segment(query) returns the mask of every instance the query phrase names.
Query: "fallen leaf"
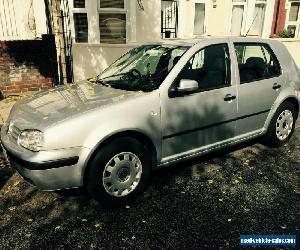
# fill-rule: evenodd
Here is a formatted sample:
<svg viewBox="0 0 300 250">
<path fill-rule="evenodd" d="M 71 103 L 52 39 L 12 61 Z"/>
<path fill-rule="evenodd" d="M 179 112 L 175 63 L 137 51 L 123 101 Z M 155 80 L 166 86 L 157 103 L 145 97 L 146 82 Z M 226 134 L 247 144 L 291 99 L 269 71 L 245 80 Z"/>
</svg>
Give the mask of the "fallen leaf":
<svg viewBox="0 0 300 250">
<path fill-rule="evenodd" d="M 88 95 L 94 95 L 95 93 L 93 88 L 89 88 L 88 91 Z"/>
<path fill-rule="evenodd" d="M 294 190 L 295 193 L 300 194 L 300 188 L 298 188 Z"/>
<path fill-rule="evenodd" d="M 7 209 L 10 211 L 12 211 L 16 210 L 16 207 L 14 206 Z"/>
<path fill-rule="evenodd" d="M 47 120 L 49 117 L 48 116 L 44 116 L 43 119 L 43 120 Z"/>
<path fill-rule="evenodd" d="M 212 180 L 208 180 L 208 184 L 213 184 L 214 181 Z"/>
<path fill-rule="evenodd" d="M 15 186 L 19 185 L 20 181 L 16 181 L 14 184 L 14 186 Z"/>
<path fill-rule="evenodd" d="M 101 229 L 102 228 L 102 224 L 100 223 L 98 223 L 93 226 L 97 229 Z"/>
</svg>

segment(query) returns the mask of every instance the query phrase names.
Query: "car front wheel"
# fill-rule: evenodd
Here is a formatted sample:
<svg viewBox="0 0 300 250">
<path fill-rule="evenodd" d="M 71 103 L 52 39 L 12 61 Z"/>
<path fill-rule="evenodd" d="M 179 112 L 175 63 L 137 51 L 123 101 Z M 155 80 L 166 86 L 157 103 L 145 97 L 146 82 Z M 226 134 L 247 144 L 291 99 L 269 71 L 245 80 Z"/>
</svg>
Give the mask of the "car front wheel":
<svg viewBox="0 0 300 250">
<path fill-rule="evenodd" d="M 151 160 L 152 158 L 147 146 L 141 143 L 134 138 L 128 137 L 124 137 L 120 138 L 117 138 L 100 148 L 93 158 L 88 169 L 86 183 L 88 191 L 92 196 L 92 197 L 101 202 L 104 206 L 109 207 L 119 206 L 130 202 L 137 198 L 146 188 L 148 186 L 152 167 Z"/>
</svg>

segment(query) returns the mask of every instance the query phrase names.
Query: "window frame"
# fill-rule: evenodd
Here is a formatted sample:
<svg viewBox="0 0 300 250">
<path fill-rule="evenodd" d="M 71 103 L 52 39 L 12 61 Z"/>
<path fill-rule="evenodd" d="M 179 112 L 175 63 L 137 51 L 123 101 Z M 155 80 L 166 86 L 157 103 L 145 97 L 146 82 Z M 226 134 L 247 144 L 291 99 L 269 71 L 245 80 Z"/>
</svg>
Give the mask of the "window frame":
<svg viewBox="0 0 300 250">
<path fill-rule="evenodd" d="M 287 2 L 288 7 L 287 10 L 285 26 L 285 29 L 288 29 L 289 26 L 294 26 L 296 27 L 295 32 L 295 36 L 293 38 L 295 39 L 300 38 L 300 9 L 299 7 L 298 14 L 298 19 L 295 21 L 289 21 L 290 14 L 292 3 L 299 3 L 300 5 L 300 1 L 292 1 L 292 0 Z"/>
<path fill-rule="evenodd" d="M 208 15 L 208 11 L 209 5 L 207 0 L 194 0 L 193 5 L 193 26 L 192 35 L 195 36 L 202 36 L 207 34 L 207 25 Z M 196 9 L 196 4 L 204 4 L 204 24 L 203 22 L 204 28 L 203 26 L 204 32 L 201 34 L 195 34 L 195 25 Z"/>
<path fill-rule="evenodd" d="M 274 78 L 282 76 L 282 67 L 279 60 L 278 59 L 272 48 L 268 43 L 252 42 L 233 42 L 233 47 L 236 59 L 237 71 L 238 69 L 239 75 L 239 84 L 241 85 L 249 83 L 257 82 Z M 280 74 L 267 77 L 257 79 L 248 81 L 241 81 L 240 72 L 238 65 L 237 56 L 235 48 L 235 45 L 254 46 L 264 47 L 269 53 L 271 57 L 273 57 L 277 63 L 279 67 L 279 73 Z"/>
<path fill-rule="evenodd" d="M 228 31 L 231 36 L 235 36 L 232 33 L 232 24 L 233 10 L 233 6 L 244 6 L 243 21 L 241 29 L 241 33 L 240 36 L 245 36 L 245 35 L 257 37 L 263 37 L 267 34 L 263 33 L 265 32 L 265 26 L 267 15 L 271 13 L 267 12 L 270 11 L 269 4 L 271 3 L 267 0 L 256 0 L 252 1 L 248 0 L 242 1 L 237 1 L 231 0 L 231 15 L 229 21 L 229 29 Z M 265 10 L 262 27 L 261 32 L 261 34 L 256 34 L 252 32 L 251 31 L 251 26 L 255 17 L 255 6 L 258 4 L 262 4 L 265 6 Z M 273 15 L 273 11 L 271 14 Z"/>
<path fill-rule="evenodd" d="M 230 48 L 230 44 L 226 42 L 221 43 L 212 44 L 205 46 L 198 50 L 189 58 L 176 77 L 174 81 L 171 85 L 168 92 L 169 92 L 169 97 L 173 99 L 173 94 L 171 94 L 179 85 L 180 81 L 185 78 L 181 78 L 180 76 L 185 68 L 189 62 L 196 54 L 205 49 L 211 47 L 224 45 L 227 49 L 227 50 L 229 57 L 229 64 L 230 66 L 228 70 L 229 74 L 228 84 L 225 84 L 221 86 L 214 87 L 203 89 L 198 88 L 200 89 L 191 92 L 185 93 L 183 94 L 176 91 L 176 93 L 174 97 L 178 97 L 199 93 L 216 90 L 233 86 L 232 81 L 232 67 L 233 69 L 232 62 L 232 57 L 230 53 L 231 49 Z"/>
<path fill-rule="evenodd" d="M 267 0 L 255 0 L 254 5 L 252 16 L 251 23 L 251 27 L 250 25 L 248 32 L 247 30 L 247 34 L 251 36 L 255 36 L 262 37 L 266 20 L 267 8 Z M 256 18 L 255 14 L 255 10 L 257 5 L 264 5 L 264 10 L 263 19 L 262 21 L 260 34 L 257 34 L 252 31 L 251 30 L 254 23 L 254 19 Z"/>
<path fill-rule="evenodd" d="M 74 11 L 72 14 L 73 23 L 74 33 L 74 42 L 80 44 L 90 43 L 89 42 L 89 20 L 88 13 L 85 11 Z M 76 39 L 76 32 L 75 19 L 75 15 L 77 14 L 86 14 L 87 22 L 87 41 L 85 42 L 78 42 Z"/>
<path fill-rule="evenodd" d="M 97 0 L 97 11 L 98 15 L 99 38 L 100 44 L 127 44 L 129 41 L 129 17 L 128 13 L 129 5 L 127 0 L 123 0 L 124 2 L 124 8 L 100 8 L 101 0 Z M 126 21 L 125 28 L 125 32 L 126 36 L 125 39 L 125 43 L 109 43 L 101 42 L 101 38 L 100 21 L 100 17 L 101 13 L 108 14 L 125 14 L 125 23 Z"/>
<path fill-rule="evenodd" d="M 79 9 L 77 10 L 81 9 L 85 9 L 86 7 L 86 2 L 89 0 L 84 0 L 84 7 L 75 7 L 75 0 L 72 0 L 73 8 L 74 9 Z"/>
<path fill-rule="evenodd" d="M 124 8 L 120 10 L 117 8 L 101 8 L 101 9 L 112 13 L 121 12 L 126 12 L 126 43 L 107 43 L 101 42 L 100 38 L 99 11 L 100 4 L 99 0 L 85 0 L 85 8 L 74 8 L 73 1 L 70 1 L 70 13 L 72 40 L 74 44 L 83 45 L 81 44 L 90 45 L 105 46 L 118 47 L 123 46 L 132 48 L 131 44 L 136 44 L 137 34 L 136 21 L 137 23 L 137 12 L 136 14 L 137 8 L 136 1 L 132 0 L 124 0 Z M 73 14 L 76 13 L 83 13 L 87 14 L 88 22 L 88 42 L 85 43 L 81 42 L 77 43 L 75 40 L 75 28 Z M 115 10 L 117 12 L 110 12 Z"/>
<path fill-rule="evenodd" d="M 230 33 L 233 37 L 232 30 L 232 25 L 233 11 L 233 7 L 236 6 L 242 6 L 244 7 L 243 12 L 243 18 L 241 26 L 240 36 L 245 33 L 246 24 L 248 9 L 248 4 L 247 0 L 243 1 L 235 1 L 231 0 L 232 6 L 231 5 L 231 10 L 230 27 Z"/>
</svg>

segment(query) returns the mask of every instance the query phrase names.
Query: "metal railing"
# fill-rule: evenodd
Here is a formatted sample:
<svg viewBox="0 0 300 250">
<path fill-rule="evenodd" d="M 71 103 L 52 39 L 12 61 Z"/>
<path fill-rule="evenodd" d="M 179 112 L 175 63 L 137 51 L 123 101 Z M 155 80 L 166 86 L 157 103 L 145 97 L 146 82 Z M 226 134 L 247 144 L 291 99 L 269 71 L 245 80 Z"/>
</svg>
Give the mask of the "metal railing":
<svg viewBox="0 0 300 250">
<path fill-rule="evenodd" d="M 162 38 L 175 38 L 177 37 L 178 17 L 178 2 L 175 0 L 163 0 L 165 1 L 161 1 L 161 30 Z"/>
</svg>

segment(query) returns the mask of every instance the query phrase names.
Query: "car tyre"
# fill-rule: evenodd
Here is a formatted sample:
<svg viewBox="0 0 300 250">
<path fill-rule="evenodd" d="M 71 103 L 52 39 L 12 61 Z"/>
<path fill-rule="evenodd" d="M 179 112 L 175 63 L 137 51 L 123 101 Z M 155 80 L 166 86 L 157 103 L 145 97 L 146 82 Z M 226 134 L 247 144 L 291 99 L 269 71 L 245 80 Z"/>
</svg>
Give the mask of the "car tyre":
<svg viewBox="0 0 300 250">
<path fill-rule="evenodd" d="M 127 204 L 135 200 L 148 186 L 150 179 L 152 167 L 152 159 L 150 151 L 146 145 L 141 143 L 137 139 L 129 137 L 114 138 L 111 142 L 106 144 L 98 150 L 90 162 L 86 178 L 86 185 L 88 193 L 105 207 L 110 208 L 116 207 Z"/>
<path fill-rule="evenodd" d="M 296 120 L 298 115 L 297 112 L 292 104 L 288 102 L 283 102 L 279 107 L 272 118 L 268 128 L 267 132 L 263 138 L 262 143 L 270 147 L 279 147 L 285 144 L 291 137 L 294 131 L 295 127 Z"/>
</svg>

